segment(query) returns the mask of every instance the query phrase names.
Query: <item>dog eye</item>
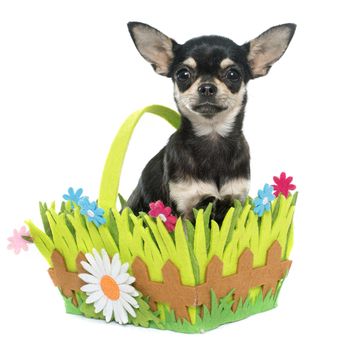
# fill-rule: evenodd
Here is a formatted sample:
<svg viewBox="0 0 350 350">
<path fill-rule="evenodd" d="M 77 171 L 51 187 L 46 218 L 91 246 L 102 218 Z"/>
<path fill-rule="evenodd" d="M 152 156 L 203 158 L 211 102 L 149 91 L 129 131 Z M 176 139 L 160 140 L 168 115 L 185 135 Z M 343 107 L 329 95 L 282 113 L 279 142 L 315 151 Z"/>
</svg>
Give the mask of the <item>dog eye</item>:
<svg viewBox="0 0 350 350">
<path fill-rule="evenodd" d="M 184 82 L 190 79 L 191 78 L 191 74 L 189 70 L 185 68 L 183 68 L 179 70 L 176 74 L 176 79 L 182 82 Z"/>
<path fill-rule="evenodd" d="M 235 69 L 232 68 L 230 69 L 226 72 L 226 75 L 225 75 L 227 79 L 231 81 L 236 82 L 240 80 L 240 73 Z"/>
</svg>

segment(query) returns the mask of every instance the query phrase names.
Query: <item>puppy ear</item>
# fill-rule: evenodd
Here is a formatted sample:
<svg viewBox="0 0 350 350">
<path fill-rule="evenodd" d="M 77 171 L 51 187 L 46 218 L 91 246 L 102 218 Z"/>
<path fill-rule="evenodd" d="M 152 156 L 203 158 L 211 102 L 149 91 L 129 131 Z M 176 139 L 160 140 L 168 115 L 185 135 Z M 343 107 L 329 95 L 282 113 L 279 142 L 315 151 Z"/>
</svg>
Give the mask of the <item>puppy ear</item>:
<svg viewBox="0 0 350 350">
<path fill-rule="evenodd" d="M 276 26 L 269 29 L 248 43 L 249 51 L 247 58 L 250 66 L 253 78 L 255 78 L 266 75 L 273 64 L 280 59 L 286 50 L 294 34 L 296 28 L 296 24 L 289 23 Z"/>
<path fill-rule="evenodd" d="M 170 66 L 174 57 L 173 49 L 176 44 L 176 42 L 156 29 L 146 24 L 138 22 L 128 22 L 128 28 L 135 45 L 139 52 L 152 66 L 157 73 L 161 75 L 168 76 Z"/>
</svg>

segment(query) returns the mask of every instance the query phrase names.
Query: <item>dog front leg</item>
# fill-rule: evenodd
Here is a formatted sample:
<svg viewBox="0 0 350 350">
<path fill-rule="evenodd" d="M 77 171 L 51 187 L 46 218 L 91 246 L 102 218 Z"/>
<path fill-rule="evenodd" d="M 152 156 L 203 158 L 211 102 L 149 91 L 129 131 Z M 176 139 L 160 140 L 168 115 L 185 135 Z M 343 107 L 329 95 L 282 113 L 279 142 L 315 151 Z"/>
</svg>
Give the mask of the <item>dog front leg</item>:
<svg viewBox="0 0 350 350">
<path fill-rule="evenodd" d="M 243 204 L 248 194 L 250 185 L 250 180 L 246 178 L 235 178 L 237 179 L 232 179 L 225 181 L 223 185 L 220 188 L 219 194 L 221 199 L 226 200 L 226 201 L 230 199 L 232 204 L 235 199 L 240 200 L 242 204 Z"/>
<path fill-rule="evenodd" d="M 171 181 L 169 183 L 169 187 L 170 197 L 171 201 L 175 204 L 178 214 L 182 215 L 186 219 L 193 220 L 193 208 L 198 208 L 196 209 L 204 208 L 211 202 L 220 197 L 215 183 L 199 181 L 200 180 L 189 179 L 191 180 L 179 181 L 175 182 Z"/>
<path fill-rule="evenodd" d="M 233 204 L 234 200 L 239 200 L 243 204 L 246 198 L 249 191 L 249 187 L 250 183 L 249 179 L 243 178 L 239 178 L 237 179 L 233 179 L 226 181 L 220 189 L 220 199 L 216 200 L 214 204 L 213 211 L 213 216 L 215 220 L 218 224 L 221 224 L 226 215 L 227 212 Z"/>
</svg>

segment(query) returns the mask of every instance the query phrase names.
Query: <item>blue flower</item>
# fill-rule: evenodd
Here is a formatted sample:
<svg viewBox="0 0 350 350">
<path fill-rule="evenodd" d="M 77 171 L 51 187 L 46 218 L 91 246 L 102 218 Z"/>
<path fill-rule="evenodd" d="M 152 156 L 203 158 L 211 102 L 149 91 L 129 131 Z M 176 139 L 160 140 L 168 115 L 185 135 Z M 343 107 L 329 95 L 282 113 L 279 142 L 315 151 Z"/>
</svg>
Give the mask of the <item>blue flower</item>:
<svg viewBox="0 0 350 350">
<path fill-rule="evenodd" d="M 259 190 L 258 193 L 258 197 L 257 197 L 253 200 L 254 208 L 254 212 L 260 217 L 262 216 L 265 211 L 269 211 L 271 207 L 271 201 L 276 198 L 275 197 L 273 193 L 273 187 L 268 184 L 265 184 L 263 190 Z"/>
<path fill-rule="evenodd" d="M 97 205 L 96 201 L 90 202 L 88 198 L 89 197 L 84 197 L 80 199 L 79 204 L 79 205 L 81 209 L 80 213 L 83 215 L 87 216 L 88 221 L 93 223 L 98 227 L 102 224 L 106 223 L 106 220 L 103 216 L 104 214 L 104 210 L 102 208 L 98 208 Z"/>
<path fill-rule="evenodd" d="M 64 194 L 63 197 L 66 201 L 71 201 L 73 207 L 74 207 L 74 203 L 78 205 L 79 201 L 81 200 L 81 196 L 83 192 L 83 189 L 79 188 L 75 193 L 74 190 L 71 186 L 68 190 L 68 194 Z"/>
</svg>

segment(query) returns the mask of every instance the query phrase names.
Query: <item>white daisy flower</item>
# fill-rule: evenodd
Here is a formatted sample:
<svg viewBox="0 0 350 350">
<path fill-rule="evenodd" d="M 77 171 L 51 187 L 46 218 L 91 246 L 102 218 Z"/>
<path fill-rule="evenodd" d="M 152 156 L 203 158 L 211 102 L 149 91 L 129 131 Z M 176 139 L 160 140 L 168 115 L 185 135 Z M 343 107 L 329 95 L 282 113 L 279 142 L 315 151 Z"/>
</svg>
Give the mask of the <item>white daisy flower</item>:
<svg viewBox="0 0 350 350">
<path fill-rule="evenodd" d="M 78 275 L 86 284 L 80 289 L 88 295 L 85 303 L 89 304 L 93 303 L 97 314 L 103 310 L 103 314 L 107 322 L 111 321 L 113 315 L 116 322 L 120 324 L 124 324 L 128 323 L 128 312 L 132 317 L 136 317 L 134 308 L 140 307 L 134 297 L 140 295 L 131 284 L 135 282 L 135 278 L 131 276 L 127 273 L 129 265 L 128 263 L 121 264 L 119 254 L 115 254 L 111 263 L 107 252 L 102 248 L 101 255 L 93 248 L 93 255 L 89 253 L 85 254 L 86 258 L 88 262 L 82 261 L 81 263 L 83 267 L 88 273 L 82 273 Z"/>
</svg>

